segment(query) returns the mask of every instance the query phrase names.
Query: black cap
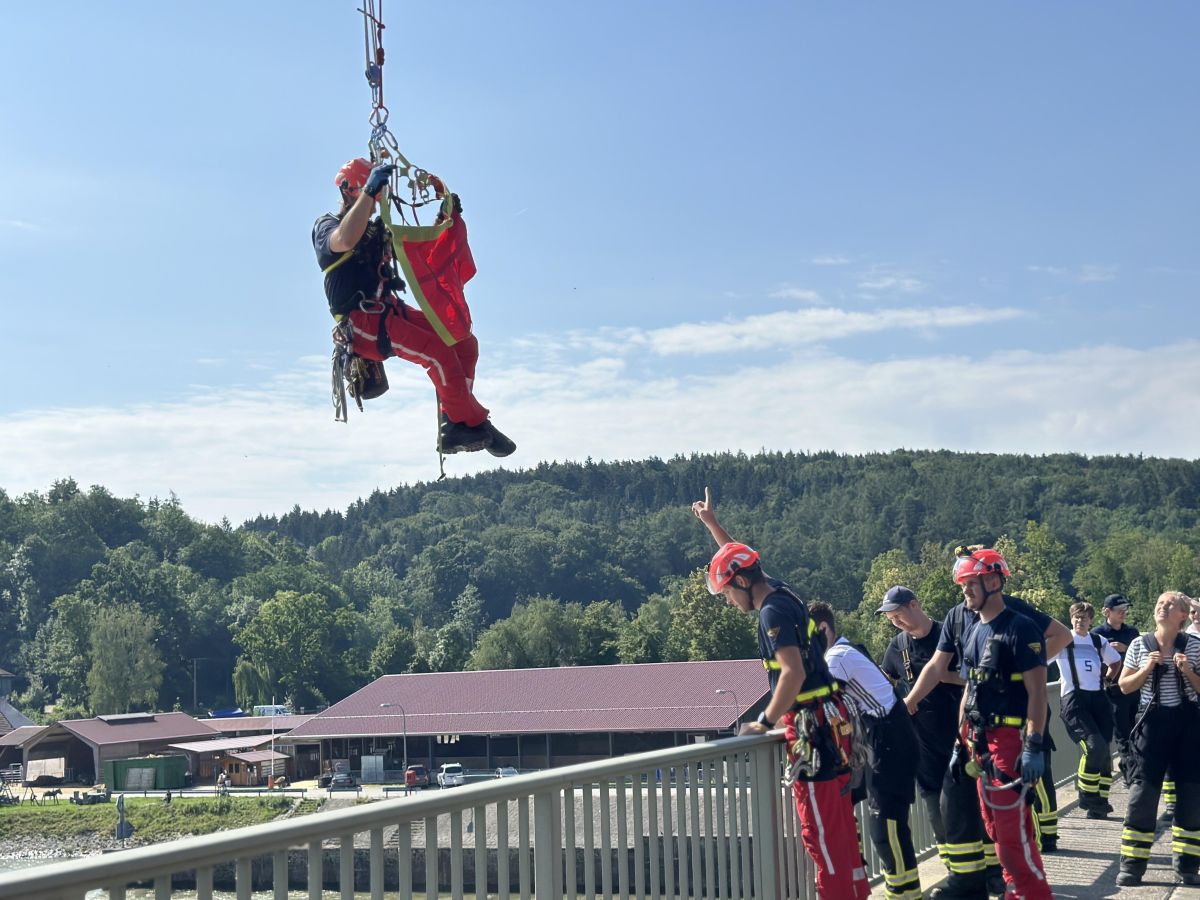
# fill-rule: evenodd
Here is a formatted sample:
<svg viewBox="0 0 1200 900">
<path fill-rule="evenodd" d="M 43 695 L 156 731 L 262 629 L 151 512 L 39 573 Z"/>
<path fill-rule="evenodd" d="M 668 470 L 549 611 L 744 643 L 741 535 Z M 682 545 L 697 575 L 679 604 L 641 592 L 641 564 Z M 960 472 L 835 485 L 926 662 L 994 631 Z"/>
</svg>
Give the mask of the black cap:
<svg viewBox="0 0 1200 900">
<path fill-rule="evenodd" d="M 1129 605 L 1129 601 L 1122 595 L 1118 593 L 1114 593 L 1107 596 L 1103 602 L 1103 609 L 1112 609 Z"/>
<path fill-rule="evenodd" d="M 897 585 L 889 589 L 886 594 L 883 603 L 876 612 L 879 613 L 891 612 L 903 606 L 907 606 L 917 599 L 915 593 L 908 588 L 903 586 Z"/>
</svg>

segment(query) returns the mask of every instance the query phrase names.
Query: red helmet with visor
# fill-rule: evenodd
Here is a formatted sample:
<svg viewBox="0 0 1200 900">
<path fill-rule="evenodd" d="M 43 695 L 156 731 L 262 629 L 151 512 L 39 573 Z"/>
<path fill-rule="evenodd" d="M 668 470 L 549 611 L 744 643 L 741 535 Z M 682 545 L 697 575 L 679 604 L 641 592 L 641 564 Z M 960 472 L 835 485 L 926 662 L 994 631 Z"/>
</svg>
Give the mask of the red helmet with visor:
<svg viewBox="0 0 1200 900">
<path fill-rule="evenodd" d="M 722 546 L 713 557 L 709 565 L 706 579 L 708 588 L 712 594 L 717 595 L 729 584 L 737 573 L 758 563 L 759 553 L 743 543 L 727 543 Z"/>
<path fill-rule="evenodd" d="M 335 177 L 335 185 L 340 189 L 360 190 L 365 186 L 372 167 L 368 160 L 360 157 L 347 161 L 338 171 Z"/>
<path fill-rule="evenodd" d="M 953 569 L 953 579 L 956 584 L 961 585 L 969 578 L 981 576 L 988 573 L 996 573 L 1006 578 L 1010 576 L 1010 570 L 1002 555 L 993 549 L 987 548 L 981 548 L 971 551 L 961 553 L 956 560 Z"/>
</svg>

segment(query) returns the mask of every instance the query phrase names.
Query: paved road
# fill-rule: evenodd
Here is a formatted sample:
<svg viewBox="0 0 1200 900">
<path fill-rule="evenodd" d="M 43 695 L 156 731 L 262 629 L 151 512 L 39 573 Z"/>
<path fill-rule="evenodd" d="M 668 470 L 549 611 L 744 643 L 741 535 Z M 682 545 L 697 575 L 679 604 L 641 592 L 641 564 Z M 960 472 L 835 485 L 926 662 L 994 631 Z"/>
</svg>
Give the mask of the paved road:
<svg viewBox="0 0 1200 900">
<path fill-rule="evenodd" d="M 1119 863 L 1119 850 L 1127 793 L 1122 784 L 1115 784 L 1111 802 L 1117 811 L 1105 820 L 1089 820 L 1077 806 L 1073 806 L 1074 788 L 1061 790 L 1059 794 L 1060 805 L 1066 807 L 1059 824 L 1059 851 L 1044 857 L 1049 880 L 1056 898 L 1063 900 L 1093 900 L 1097 898 L 1119 898 L 1125 900 L 1200 900 L 1200 888 L 1176 885 L 1172 867 L 1170 828 L 1160 825 L 1149 866 L 1142 885 L 1137 887 L 1118 887 L 1115 881 Z M 935 857 L 921 864 L 921 885 L 927 890 L 945 878 L 945 866 Z M 872 893 L 872 898 L 883 898 L 882 887 Z"/>
</svg>

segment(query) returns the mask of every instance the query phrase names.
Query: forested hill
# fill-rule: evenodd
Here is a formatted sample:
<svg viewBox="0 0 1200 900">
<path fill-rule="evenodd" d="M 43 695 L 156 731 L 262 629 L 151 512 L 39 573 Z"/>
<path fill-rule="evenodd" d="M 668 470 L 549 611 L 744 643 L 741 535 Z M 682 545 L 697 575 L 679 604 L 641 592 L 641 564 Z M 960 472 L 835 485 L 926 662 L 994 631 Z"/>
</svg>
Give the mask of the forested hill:
<svg viewBox="0 0 1200 900">
<path fill-rule="evenodd" d="M 946 572 L 955 543 L 1002 541 L 1018 573 L 1012 584 L 1058 614 L 1075 595 L 1094 601 L 1117 589 L 1143 601 L 1168 585 L 1196 594 L 1200 462 L 1068 455 L 1041 457 L 901 451 L 861 456 L 826 454 L 709 455 L 619 463 L 549 464 L 379 492 L 341 512 L 294 512 L 233 527 L 198 524 L 177 503 L 114 498 L 100 486 L 84 491 L 68 479 L 42 495 L 0 496 L 0 665 L 29 679 L 19 703 L 30 711 L 57 700 L 66 710 L 108 712 L 148 706 L 201 705 L 287 696 L 305 705 L 339 698 L 381 672 L 752 655 L 752 622 L 710 600 L 690 573 L 706 563 L 714 547 L 688 508 L 710 486 L 727 530 L 763 551 L 769 572 L 791 580 L 806 598 L 826 598 L 842 609 L 872 608 L 883 583 L 903 579 L 926 594 L 935 609 L 954 599 Z M 871 616 L 860 612 L 846 621 L 873 644 L 884 637 Z"/>
</svg>

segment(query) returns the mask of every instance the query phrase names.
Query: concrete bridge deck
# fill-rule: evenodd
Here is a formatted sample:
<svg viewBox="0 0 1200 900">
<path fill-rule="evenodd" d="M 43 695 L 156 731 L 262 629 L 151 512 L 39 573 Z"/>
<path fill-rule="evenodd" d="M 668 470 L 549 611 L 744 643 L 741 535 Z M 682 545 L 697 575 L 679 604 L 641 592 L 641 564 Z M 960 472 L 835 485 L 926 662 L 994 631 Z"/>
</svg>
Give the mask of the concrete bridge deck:
<svg viewBox="0 0 1200 900">
<path fill-rule="evenodd" d="M 1127 790 L 1118 777 L 1114 785 L 1110 801 L 1116 810 L 1105 820 L 1087 819 L 1075 801 L 1076 793 L 1073 786 L 1060 789 L 1059 850 L 1044 857 L 1048 877 L 1055 897 L 1061 900 L 1098 900 L 1103 897 L 1131 900 L 1200 900 L 1200 888 L 1176 884 L 1172 863 L 1170 824 L 1158 823 L 1158 835 L 1142 886 L 1122 887 L 1116 884 L 1122 827 L 1128 796 Z M 927 891 L 945 878 L 944 864 L 935 856 L 920 865 L 922 887 Z M 881 886 L 872 893 L 872 900 L 884 898 Z"/>
</svg>

